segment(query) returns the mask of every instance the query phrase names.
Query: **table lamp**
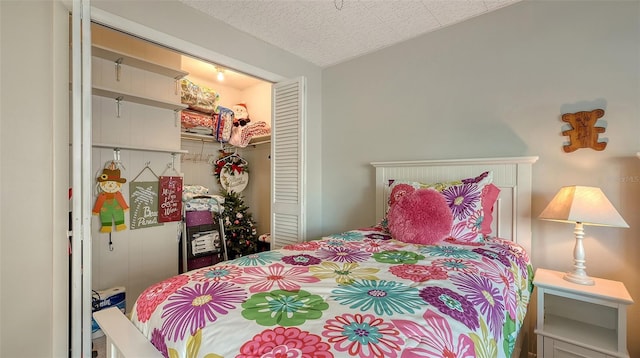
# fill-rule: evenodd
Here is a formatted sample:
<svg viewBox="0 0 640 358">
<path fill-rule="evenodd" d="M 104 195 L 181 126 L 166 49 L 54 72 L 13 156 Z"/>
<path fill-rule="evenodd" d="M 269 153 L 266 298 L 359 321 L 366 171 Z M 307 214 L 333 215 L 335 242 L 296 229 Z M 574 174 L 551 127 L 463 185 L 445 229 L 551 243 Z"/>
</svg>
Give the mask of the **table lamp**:
<svg viewBox="0 0 640 358">
<path fill-rule="evenodd" d="M 581 186 L 567 186 L 561 188 L 552 200 L 539 216 L 539 219 L 560 222 L 575 223 L 574 233 L 576 241 L 573 254 L 574 258 L 573 271 L 566 273 L 563 279 L 577 284 L 588 285 L 593 285 L 595 281 L 586 274 L 585 255 L 583 244 L 584 230 L 582 225 L 621 227 L 625 228 L 629 227 L 604 194 L 600 188 Z"/>
</svg>

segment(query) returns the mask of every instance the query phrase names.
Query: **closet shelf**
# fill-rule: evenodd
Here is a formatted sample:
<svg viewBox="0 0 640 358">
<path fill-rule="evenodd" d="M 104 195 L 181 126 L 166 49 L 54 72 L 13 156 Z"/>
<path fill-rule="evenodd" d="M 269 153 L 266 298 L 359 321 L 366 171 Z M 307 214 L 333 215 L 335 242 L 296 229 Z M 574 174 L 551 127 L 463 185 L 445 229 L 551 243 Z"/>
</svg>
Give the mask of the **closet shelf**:
<svg viewBox="0 0 640 358">
<path fill-rule="evenodd" d="M 128 102 L 132 102 L 140 104 L 178 111 L 187 108 L 187 105 L 178 102 L 174 102 L 161 99 L 154 99 L 120 91 L 118 91 L 103 87 L 94 85 L 92 94 L 100 96 L 111 98 L 115 100 L 119 98 L 123 101 Z"/>
<path fill-rule="evenodd" d="M 181 138 L 183 139 L 199 141 L 207 142 L 218 143 L 212 135 L 207 135 L 192 133 L 185 132 L 181 132 Z M 256 145 L 270 143 L 271 139 L 271 135 L 264 136 L 254 137 L 250 140 L 249 145 Z"/>
<path fill-rule="evenodd" d="M 165 152 L 163 153 L 187 154 L 188 152 L 187 150 L 177 149 L 159 148 L 140 146 L 125 145 L 104 143 L 98 143 L 94 142 L 92 145 L 93 147 L 102 148 L 122 149 L 131 150 L 142 151 Z"/>
<path fill-rule="evenodd" d="M 189 73 L 180 69 L 168 67 L 136 56 L 127 54 L 120 51 L 117 51 L 101 45 L 93 44 L 92 47 L 92 55 L 115 62 L 119 60 L 120 64 L 127 65 L 174 78 L 175 79 L 179 79 L 188 75 Z"/>
</svg>

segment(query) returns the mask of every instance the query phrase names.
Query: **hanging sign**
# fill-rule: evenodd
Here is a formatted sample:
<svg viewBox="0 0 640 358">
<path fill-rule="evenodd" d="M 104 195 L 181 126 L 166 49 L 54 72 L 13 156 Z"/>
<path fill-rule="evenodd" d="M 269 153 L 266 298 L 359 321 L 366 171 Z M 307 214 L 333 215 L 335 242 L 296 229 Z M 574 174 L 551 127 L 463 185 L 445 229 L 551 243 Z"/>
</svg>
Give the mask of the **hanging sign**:
<svg viewBox="0 0 640 358">
<path fill-rule="evenodd" d="M 162 225 L 158 220 L 158 181 L 146 182 L 135 182 L 131 181 L 129 187 L 131 208 L 130 213 L 130 229 L 136 229 Z"/>
<path fill-rule="evenodd" d="M 160 176 L 159 181 L 159 185 L 158 222 L 165 222 L 180 221 L 181 219 L 182 205 L 182 194 L 183 178 L 180 176 Z"/>
<path fill-rule="evenodd" d="M 233 170 L 231 166 L 225 166 L 220 173 L 220 182 L 222 187 L 228 192 L 234 192 L 239 193 L 243 191 L 246 187 L 248 183 L 249 176 L 246 170 L 240 171 L 240 172 Z"/>
<path fill-rule="evenodd" d="M 225 191 L 229 193 L 232 192 L 240 193 L 245 189 L 248 183 L 249 176 L 248 175 L 248 164 L 246 160 L 241 157 L 236 153 L 228 153 L 221 151 L 219 159 L 214 162 L 214 173 L 220 184 Z"/>
</svg>

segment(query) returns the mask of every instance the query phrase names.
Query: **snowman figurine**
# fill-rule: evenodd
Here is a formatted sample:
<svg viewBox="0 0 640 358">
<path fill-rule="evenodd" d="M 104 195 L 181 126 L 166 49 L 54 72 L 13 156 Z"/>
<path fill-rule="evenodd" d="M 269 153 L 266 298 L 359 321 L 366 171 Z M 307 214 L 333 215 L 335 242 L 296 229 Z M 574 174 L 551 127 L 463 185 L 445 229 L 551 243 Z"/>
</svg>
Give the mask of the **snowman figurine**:
<svg viewBox="0 0 640 358">
<path fill-rule="evenodd" d="M 250 121 L 249 114 L 247 108 L 245 104 L 235 104 L 232 108 L 234 115 L 233 128 L 232 126 L 231 136 L 229 140 L 229 143 L 235 146 L 242 146 L 242 133 L 243 129 Z"/>
</svg>

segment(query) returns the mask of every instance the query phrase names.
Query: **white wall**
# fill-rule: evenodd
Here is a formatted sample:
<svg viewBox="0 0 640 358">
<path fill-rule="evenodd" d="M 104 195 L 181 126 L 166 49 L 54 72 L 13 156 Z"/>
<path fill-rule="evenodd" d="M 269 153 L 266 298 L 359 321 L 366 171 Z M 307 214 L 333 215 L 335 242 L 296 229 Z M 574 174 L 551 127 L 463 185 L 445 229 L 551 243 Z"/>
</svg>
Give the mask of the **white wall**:
<svg viewBox="0 0 640 358">
<path fill-rule="evenodd" d="M 68 241 L 66 235 L 68 224 L 68 134 L 69 110 L 68 87 L 68 19 L 66 9 L 57 2 L 47 1 L 4 1 L 0 2 L 0 42 L 2 46 L 0 57 L 0 245 L 0 357 L 67 357 Z"/>
<path fill-rule="evenodd" d="M 536 155 L 541 159 L 534 165 L 532 217 L 536 217 L 561 186 L 574 184 L 599 186 L 630 225 L 630 229 L 586 227 L 586 247 L 588 271 L 590 275 L 623 281 L 636 301 L 640 302 L 640 262 L 636 259 L 640 248 L 640 161 L 635 155 L 640 149 L 640 3 L 616 1 L 525 1 L 348 62 L 323 70 L 323 166 L 323 229 L 327 233 L 374 224 L 374 170 L 367 164 L 372 161 Z M 533 220 L 533 256 L 535 266 L 561 270 L 570 270 L 574 242 L 572 225 Z M 573 153 L 563 153 L 561 113 L 604 108 L 607 131 L 600 136 L 610 141 L 604 151 L 581 149 Z M 640 305 L 636 304 L 629 311 L 629 332 L 640 331 Z M 640 342 L 629 333 L 631 357 L 640 356 Z"/>
</svg>

